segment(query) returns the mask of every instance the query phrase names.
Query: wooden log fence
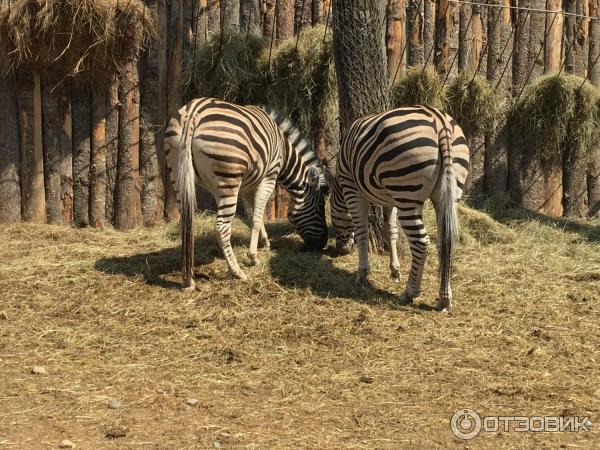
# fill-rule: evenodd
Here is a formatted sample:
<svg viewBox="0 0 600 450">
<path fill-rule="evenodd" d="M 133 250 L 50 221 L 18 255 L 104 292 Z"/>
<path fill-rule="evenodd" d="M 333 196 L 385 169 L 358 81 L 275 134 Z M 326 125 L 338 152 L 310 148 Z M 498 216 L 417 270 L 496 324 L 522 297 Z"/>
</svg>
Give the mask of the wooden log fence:
<svg viewBox="0 0 600 450">
<path fill-rule="evenodd" d="M 158 31 L 156 41 L 107 88 L 92 92 L 77 88 L 69 90 L 46 83 L 39 73 L 20 73 L 0 77 L 0 133 L 0 222 L 32 221 L 66 225 L 102 227 L 112 225 L 124 229 L 143 225 L 148 226 L 178 218 L 176 197 L 166 172 L 162 135 L 168 118 L 181 106 L 184 69 L 192 54 L 217 32 L 228 31 L 263 35 L 271 47 L 315 24 L 326 23 L 326 32 L 331 33 L 329 0 L 146 0 L 147 7 L 155 11 Z M 520 99 L 528 85 L 540 75 L 566 72 L 587 78 L 593 85 L 600 85 L 600 38 L 597 0 L 522 0 L 517 8 L 507 0 L 472 1 L 446 0 L 390 0 L 386 1 L 385 46 L 390 84 L 402 78 L 408 68 L 432 63 L 445 84 L 460 73 L 481 74 L 512 103 Z M 505 119 L 493 133 L 467 135 L 472 157 L 467 196 L 476 203 L 508 192 L 515 205 L 551 215 L 581 217 L 600 213 L 600 142 L 595 147 L 587 168 L 565 147 L 562 165 L 543 165 L 531 155 L 536 143 L 513 132 Z M 287 196 L 279 189 L 267 209 L 268 219 L 285 218 L 287 211 Z M 319 153 L 323 153 L 327 138 L 318 130 L 313 130 Z M 215 206 L 205 192 L 199 198 L 202 209 Z M 0 9 L 10 4 L 0 0 Z"/>
</svg>

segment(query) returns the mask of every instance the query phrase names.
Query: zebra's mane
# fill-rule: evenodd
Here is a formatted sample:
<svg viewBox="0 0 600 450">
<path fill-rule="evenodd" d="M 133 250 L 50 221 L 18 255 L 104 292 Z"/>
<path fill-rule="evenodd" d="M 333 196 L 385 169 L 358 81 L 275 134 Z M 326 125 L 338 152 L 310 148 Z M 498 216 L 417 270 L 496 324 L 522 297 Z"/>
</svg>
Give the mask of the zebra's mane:
<svg viewBox="0 0 600 450">
<path fill-rule="evenodd" d="M 275 122 L 282 133 L 289 142 L 292 149 L 298 156 L 298 157 L 304 161 L 307 168 L 315 167 L 318 171 L 319 175 L 319 187 L 327 187 L 327 182 L 323 162 L 319 159 L 317 154 L 304 137 L 299 129 L 295 126 L 291 120 L 272 108 L 262 105 L 261 109 L 268 113 Z"/>
</svg>

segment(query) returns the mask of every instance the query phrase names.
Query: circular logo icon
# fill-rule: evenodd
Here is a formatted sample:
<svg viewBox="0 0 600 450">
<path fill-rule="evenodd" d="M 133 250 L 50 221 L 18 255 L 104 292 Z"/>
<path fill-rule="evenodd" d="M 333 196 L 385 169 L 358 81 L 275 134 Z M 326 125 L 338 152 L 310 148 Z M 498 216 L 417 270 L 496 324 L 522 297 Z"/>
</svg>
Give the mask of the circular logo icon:
<svg viewBox="0 0 600 450">
<path fill-rule="evenodd" d="M 466 440 L 472 439 L 480 433 L 482 426 L 481 418 L 476 411 L 469 409 L 462 409 L 455 412 L 451 419 L 451 430 L 456 437 Z"/>
</svg>

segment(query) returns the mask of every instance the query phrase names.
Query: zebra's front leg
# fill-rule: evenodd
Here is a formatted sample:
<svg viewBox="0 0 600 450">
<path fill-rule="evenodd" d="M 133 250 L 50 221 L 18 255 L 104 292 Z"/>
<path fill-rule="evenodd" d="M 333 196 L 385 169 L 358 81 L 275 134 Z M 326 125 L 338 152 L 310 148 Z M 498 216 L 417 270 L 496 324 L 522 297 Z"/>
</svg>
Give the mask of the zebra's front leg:
<svg viewBox="0 0 600 450">
<path fill-rule="evenodd" d="M 264 220 L 264 214 L 263 216 L 263 223 L 260 230 L 259 241 L 259 245 L 266 250 L 270 250 L 270 243 L 268 235 L 265 227 Z"/>
<path fill-rule="evenodd" d="M 398 233 L 397 212 L 396 208 L 385 207 L 384 210 L 386 221 L 386 232 L 388 239 L 390 262 L 390 276 L 394 281 L 398 282 L 400 279 L 398 251 Z"/>
<path fill-rule="evenodd" d="M 240 268 L 231 245 L 231 225 L 236 211 L 238 194 L 236 193 L 232 196 L 217 199 L 217 216 L 215 228 L 219 244 L 224 255 L 231 275 L 235 278 L 244 280 L 248 277 Z"/>
<path fill-rule="evenodd" d="M 360 287 L 365 287 L 369 285 L 368 276 L 370 269 L 368 255 L 368 247 L 369 237 L 368 220 L 369 202 L 357 193 L 353 192 L 346 195 L 348 208 L 353 220 L 355 228 L 355 241 L 358 247 L 359 255 L 359 263 L 357 275 L 355 280 L 355 284 Z"/>
<path fill-rule="evenodd" d="M 413 299 L 419 296 L 421 292 L 421 284 L 423 271 L 428 252 L 428 248 L 430 240 L 423 223 L 422 214 L 422 208 L 416 208 L 414 211 L 402 214 L 398 216 L 402 228 L 408 240 L 412 258 L 411 269 L 407 284 L 405 290 L 400 299 L 401 303 L 411 303 Z"/>
<path fill-rule="evenodd" d="M 264 224 L 264 211 L 267 203 L 275 188 L 276 178 L 263 180 L 254 193 L 253 198 L 253 208 L 252 227 L 250 245 L 248 255 L 252 265 L 256 266 L 259 264 L 257 254 L 259 236 L 264 238 L 266 243 L 264 247 L 269 248 L 268 236 Z"/>
</svg>

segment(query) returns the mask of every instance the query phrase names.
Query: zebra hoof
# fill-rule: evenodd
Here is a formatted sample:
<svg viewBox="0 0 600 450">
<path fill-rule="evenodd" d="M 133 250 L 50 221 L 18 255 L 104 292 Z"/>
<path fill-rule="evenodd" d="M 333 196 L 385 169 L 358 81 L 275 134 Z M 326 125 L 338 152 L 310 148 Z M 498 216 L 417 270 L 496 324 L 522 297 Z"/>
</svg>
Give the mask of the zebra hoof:
<svg viewBox="0 0 600 450">
<path fill-rule="evenodd" d="M 391 271 L 390 275 L 391 279 L 395 282 L 399 282 L 401 278 L 400 272 L 398 268 L 392 268 Z"/>
<path fill-rule="evenodd" d="M 366 271 L 359 271 L 355 280 L 355 285 L 358 287 L 369 287 L 370 285 L 368 278 L 368 272 Z"/>
<path fill-rule="evenodd" d="M 244 272 L 240 271 L 239 272 L 233 273 L 231 274 L 233 278 L 238 279 L 244 281 L 248 279 L 248 277 Z"/>
<path fill-rule="evenodd" d="M 438 300 L 437 309 L 439 311 L 443 313 L 447 313 L 451 312 L 452 308 L 451 301 L 448 299 L 444 300 Z"/>
<path fill-rule="evenodd" d="M 188 292 L 192 292 L 196 290 L 196 284 L 194 280 L 192 279 L 191 278 L 189 286 L 185 286 L 181 289 L 184 291 Z"/>
<path fill-rule="evenodd" d="M 250 265 L 256 267 L 260 265 L 257 254 L 248 253 L 247 255 L 250 260 Z"/>
<path fill-rule="evenodd" d="M 405 292 L 400 296 L 399 300 L 400 304 L 412 304 L 414 299 L 414 295 L 413 297 Z"/>
</svg>

